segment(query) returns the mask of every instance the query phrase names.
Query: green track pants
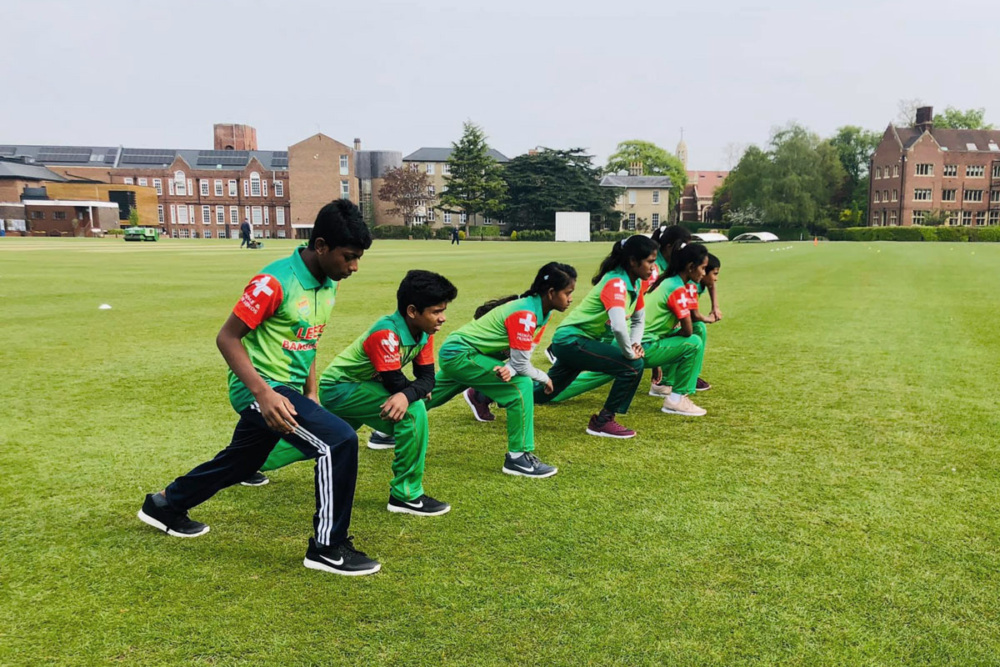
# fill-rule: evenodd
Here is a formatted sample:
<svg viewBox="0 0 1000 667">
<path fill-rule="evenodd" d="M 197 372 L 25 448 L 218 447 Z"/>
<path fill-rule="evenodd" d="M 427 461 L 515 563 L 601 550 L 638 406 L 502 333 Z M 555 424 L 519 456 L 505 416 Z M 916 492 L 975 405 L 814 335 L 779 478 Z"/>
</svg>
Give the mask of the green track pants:
<svg viewBox="0 0 1000 667">
<path fill-rule="evenodd" d="M 576 335 L 559 336 L 558 331 L 552 343 L 552 350 L 558 360 L 548 373 L 553 383 L 554 394 L 545 395 L 540 384 L 535 388 L 535 403 L 542 404 L 562 398 L 570 386 L 575 386 L 581 377 L 597 376 L 601 379 L 587 388 L 593 388 L 613 380 L 604 408 L 612 413 L 623 414 L 627 412 L 642 377 L 643 359 L 626 359 L 618 346 Z M 585 378 L 584 382 L 595 382 Z M 583 389 L 573 396 L 587 390 Z"/>
<path fill-rule="evenodd" d="M 700 338 L 702 343 L 702 358 L 707 347 L 707 328 L 704 322 L 692 322 L 693 335 Z M 663 377 L 661 383 L 666 386 L 676 386 L 678 381 L 674 374 L 676 367 L 663 367 Z M 698 372 L 700 375 L 701 369 L 701 365 L 699 362 L 699 368 Z"/>
<path fill-rule="evenodd" d="M 534 419 L 533 384 L 530 378 L 523 376 L 515 376 L 508 382 L 504 382 L 496 376 L 493 370 L 496 366 L 503 366 L 506 362 L 497 358 L 482 354 L 463 343 L 446 341 L 438 353 L 439 367 L 432 396 L 427 405 L 428 410 L 438 407 L 470 387 L 487 396 L 507 411 L 508 452 L 530 452 L 534 450 Z"/>
<path fill-rule="evenodd" d="M 425 401 L 419 400 L 412 403 L 401 421 L 392 422 L 382 418 L 380 406 L 390 397 L 390 393 L 377 380 L 358 383 L 343 383 L 334 386 L 332 390 L 322 391 L 320 396 L 323 407 L 347 422 L 356 430 L 362 425 L 390 434 L 396 439 L 392 466 L 393 478 L 390 484 L 390 495 L 400 500 L 414 500 L 424 494 L 422 483 L 429 432 Z M 304 458 L 296 448 L 282 440 L 275 446 L 261 470 L 271 470 Z"/>
</svg>

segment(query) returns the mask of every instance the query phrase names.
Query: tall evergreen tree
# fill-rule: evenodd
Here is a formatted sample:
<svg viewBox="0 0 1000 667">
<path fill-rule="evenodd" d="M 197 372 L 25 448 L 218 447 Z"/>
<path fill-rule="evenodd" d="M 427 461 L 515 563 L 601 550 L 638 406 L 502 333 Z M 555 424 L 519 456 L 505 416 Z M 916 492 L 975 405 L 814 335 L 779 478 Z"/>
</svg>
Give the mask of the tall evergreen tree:
<svg viewBox="0 0 1000 667">
<path fill-rule="evenodd" d="M 453 213 L 466 213 L 466 228 L 473 215 L 481 214 L 487 217 L 502 217 L 506 200 L 507 188 L 503 176 L 503 168 L 490 154 L 483 129 L 467 120 L 463 125 L 463 134 L 459 142 L 452 144 L 453 150 L 447 162 L 450 174 L 445 177 L 446 189 L 440 195 L 438 209 Z"/>
</svg>

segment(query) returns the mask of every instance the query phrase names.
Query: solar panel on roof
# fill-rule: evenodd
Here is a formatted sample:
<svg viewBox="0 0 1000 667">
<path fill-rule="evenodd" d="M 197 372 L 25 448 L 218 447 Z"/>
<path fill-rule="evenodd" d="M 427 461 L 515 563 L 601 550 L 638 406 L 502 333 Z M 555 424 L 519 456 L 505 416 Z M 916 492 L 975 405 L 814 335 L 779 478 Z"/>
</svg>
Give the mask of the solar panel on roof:
<svg viewBox="0 0 1000 667">
<path fill-rule="evenodd" d="M 16 154 L 16 146 L 0 146 L 0 155 L 7 156 L 12 156 Z"/>
<path fill-rule="evenodd" d="M 176 152 L 168 149 L 124 149 L 122 153 L 121 164 L 167 164 L 173 161 L 175 156 Z"/>
<path fill-rule="evenodd" d="M 89 150 L 85 153 L 71 152 L 40 151 L 37 158 L 38 162 L 55 162 L 78 163 L 86 163 L 90 161 L 91 152 Z"/>
</svg>

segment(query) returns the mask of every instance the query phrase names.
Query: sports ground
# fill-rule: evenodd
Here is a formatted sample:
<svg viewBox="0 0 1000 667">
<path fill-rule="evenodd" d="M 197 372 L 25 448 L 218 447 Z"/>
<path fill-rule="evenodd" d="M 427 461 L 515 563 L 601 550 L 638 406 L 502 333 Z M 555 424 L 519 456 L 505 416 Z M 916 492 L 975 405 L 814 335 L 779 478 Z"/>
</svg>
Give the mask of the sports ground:
<svg viewBox="0 0 1000 667">
<path fill-rule="evenodd" d="M 701 418 L 667 416 L 643 388 L 622 423 L 640 432 L 634 440 L 616 441 L 585 436 L 586 419 L 603 403 L 603 392 L 537 409 L 537 453 L 561 472 L 549 480 L 504 476 L 505 425 L 475 423 L 461 399 L 432 412 L 425 482 L 428 493 L 454 506 L 444 517 L 418 518 L 385 511 L 391 452 L 362 449 L 352 529 L 357 545 L 384 564 L 378 575 L 356 579 L 313 572 L 301 566 L 314 510 L 311 463 L 278 470 L 265 488 L 228 488 L 190 514 L 213 529 L 198 540 L 172 540 L 134 517 L 144 497 L 227 444 L 235 418 L 226 398 L 225 367 L 213 339 L 249 277 L 267 262 L 292 252 L 293 241 L 267 241 L 263 251 L 239 251 L 235 241 L 189 240 L 130 245 L 118 240 L 6 238 L 0 249 L 0 665 L 355 664 L 987 665 L 1000 663 L 999 387 L 1000 244 L 806 243 L 711 247 L 723 259 L 719 287 L 724 321 L 710 325 L 704 375 L 715 387 L 695 399 L 709 414 Z M 471 243 L 376 241 L 355 275 L 341 285 L 336 308 L 319 348 L 319 368 L 393 306 L 396 285 L 409 267 L 446 274 L 459 288 L 444 334 L 465 322 L 484 299 L 525 290 L 538 267 L 549 259 L 572 263 L 582 274 L 575 300 L 581 299 L 607 244 Z"/>
</svg>

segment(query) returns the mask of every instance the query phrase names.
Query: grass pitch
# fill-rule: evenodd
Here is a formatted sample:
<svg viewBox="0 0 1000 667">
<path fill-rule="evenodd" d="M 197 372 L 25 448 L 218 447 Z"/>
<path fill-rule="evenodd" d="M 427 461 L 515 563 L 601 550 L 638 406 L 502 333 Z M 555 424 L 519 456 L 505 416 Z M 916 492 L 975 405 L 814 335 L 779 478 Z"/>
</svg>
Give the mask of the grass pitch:
<svg viewBox="0 0 1000 667">
<path fill-rule="evenodd" d="M 583 432 L 603 393 L 537 410 L 538 454 L 561 470 L 549 481 L 502 476 L 505 423 L 476 424 L 460 399 L 432 413 L 426 484 L 429 493 L 454 505 L 450 515 L 424 519 L 385 512 L 391 452 L 362 451 L 352 530 L 358 546 L 383 562 L 382 573 L 355 581 L 302 568 L 313 505 L 311 463 L 276 471 L 268 487 L 227 489 L 191 513 L 213 530 L 195 541 L 165 537 L 134 518 L 143 498 L 226 445 L 235 419 L 226 399 L 224 363 L 214 346 L 215 334 L 248 278 L 264 264 L 291 251 L 293 243 L 268 241 L 263 251 L 240 251 L 234 241 L 162 241 L 154 245 L 105 240 L 6 239 L 0 246 L 0 664 L 302 664 L 986 665 L 1000 662 L 997 412 L 1000 246 L 960 244 L 787 244 L 715 247 L 723 262 L 720 285 L 724 321 L 710 326 L 704 375 L 715 387 L 695 400 L 710 412 L 700 419 L 663 415 L 643 387 L 623 423 L 640 431 L 631 442 L 589 438 Z M 393 303 L 396 284 L 409 267 L 444 272 L 460 289 L 444 333 L 465 322 L 484 299 L 523 290 L 543 262 L 556 258 L 579 268 L 581 298 L 606 245 L 376 241 L 357 275 L 344 283 L 319 353 L 320 368 Z"/>
</svg>

